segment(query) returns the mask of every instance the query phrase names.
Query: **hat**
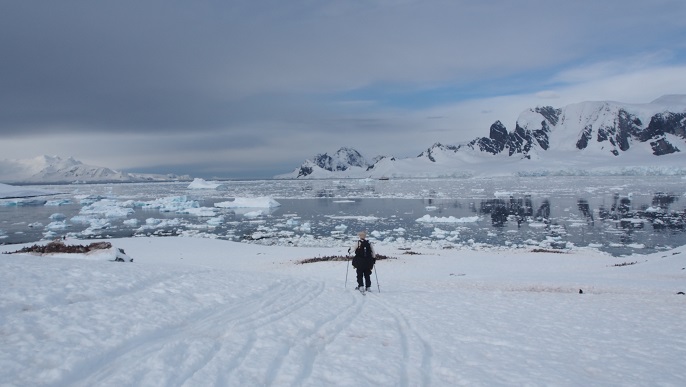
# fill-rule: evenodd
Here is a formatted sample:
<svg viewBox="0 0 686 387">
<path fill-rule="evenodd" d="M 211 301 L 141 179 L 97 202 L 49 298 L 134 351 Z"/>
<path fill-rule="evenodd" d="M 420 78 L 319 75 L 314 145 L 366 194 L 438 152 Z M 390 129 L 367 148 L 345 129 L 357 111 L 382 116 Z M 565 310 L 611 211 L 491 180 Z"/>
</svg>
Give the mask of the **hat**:
<svg viewBox="0 0 686 387">
<path fill-rule="evenodd" d="M 366 237 L 366 233 L 365 231 L 362 231 L 358 232 L 358 235 L 360 239 L 365 239 Z"/>
</svg>

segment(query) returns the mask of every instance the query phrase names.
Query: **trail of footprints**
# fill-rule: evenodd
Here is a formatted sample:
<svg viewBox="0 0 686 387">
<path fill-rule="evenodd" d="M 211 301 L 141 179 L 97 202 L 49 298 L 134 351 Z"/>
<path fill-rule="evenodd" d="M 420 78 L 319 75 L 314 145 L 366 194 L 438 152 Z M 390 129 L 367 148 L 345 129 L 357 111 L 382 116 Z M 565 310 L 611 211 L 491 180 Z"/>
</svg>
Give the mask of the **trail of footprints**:
<svg viewBox="0 0 686 387">
<path fill-rule="evenodd" d="M 431 348 L 407 318 L 398 310 L 386 304 L 382 296 L 363 297 L 352 292 L 342 292 L 338 289 L 326 289 L 324 282 L 297 280 L 275 282 L 263 290 L 225 306 L 189 315 L 183 324 L 134 337 L 101 355 L 83 362 L 59 383 L 75 385 L 307 385 L 320 355 L 326 352 L 327 347 L 339 339 L 346 342 L 353 326 L 366 323 L 360 315 L 369 308 L 393 323 L 388 328 L 398 339 L 403 363 L 399 372 L 397 386 L 430 385 Z"/>
</svg>

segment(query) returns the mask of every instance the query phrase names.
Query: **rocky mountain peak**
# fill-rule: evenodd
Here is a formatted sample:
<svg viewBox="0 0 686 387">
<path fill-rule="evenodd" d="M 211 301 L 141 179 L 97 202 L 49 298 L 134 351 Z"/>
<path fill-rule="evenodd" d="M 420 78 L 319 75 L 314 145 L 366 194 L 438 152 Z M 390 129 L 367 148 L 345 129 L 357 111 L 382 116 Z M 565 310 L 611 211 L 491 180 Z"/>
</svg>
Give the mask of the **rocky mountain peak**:
<svg viewBox="0 0 686 387">
<path fill-rule="evenodd" d="M 371 166 L 359 153 L 350 148 L 341 148 L 334 156 L 320 155 L 302 165 L 297 177 L 311 176 L 318 169 L 328 172 L 321 177 L 348 176 L 424 176 L 433 175 L 427 169 L 427 164 L 442 170 L 433 174 L 437 176 L 466 176 L 471 175 L 463 167 L 480 164 L 492 166 L 522 161 L 528 165 L 521 164 L 524 169 L 547 168 L 547 165 L 534 165 L 536 160 L 557 160 L 563 169 L 575 161 L 594 160 L 587 168 L 608 168 L 620 155 L 623 163 L 632 160 L 631 168 L 646 164 L 646 149 L 649 157 L 679 154 L 686 145 L 686 95 L 672 95 L 661 97 L 648 104 L 628 104 L 608 101 L 584 102 L 568 105 L 561 108 L 546 106 L 527 109 L 520 114 L 513 130 L 509 131 L 501 121 L 496 121 L 490 126 L 488 137 L 481 137 L 461 145 L 447 145 L 437 142 L 414 158 L 399 159 L 384 157 L 376 157 Z M 362 167 L 361 172 L 351 171 L 352 167 Z M 608 160 L 600 165 L 596 160 Z M 494 154 L 502 157 L 493 158 Z"/>
</svg>

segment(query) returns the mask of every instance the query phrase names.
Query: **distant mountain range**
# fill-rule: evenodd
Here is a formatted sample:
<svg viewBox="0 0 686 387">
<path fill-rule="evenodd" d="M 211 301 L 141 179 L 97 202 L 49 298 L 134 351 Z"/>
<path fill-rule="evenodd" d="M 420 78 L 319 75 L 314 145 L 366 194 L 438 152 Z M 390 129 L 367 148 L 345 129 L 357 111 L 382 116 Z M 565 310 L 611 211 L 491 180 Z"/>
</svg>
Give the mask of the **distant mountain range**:
<svg viewBox="0 0 686 387">
<path fill-rule="evenodd" d="M 305 162 L 291 173 L 280 175 L 274 178 L 328 178 L 457 177 L 515 175 L 618 175 L 686 175 L 686 95 L 667 95 L 647 104 L 631 104 L 607 101 L 576 103 L 558 109 L 548 106 L 529 109 L 520 114 L 513 131 L 509 131 L 499 120 L 491 125 L 488 137 L 480 137 L 466 143 L 454 145 L 435 144 L 415 157 L 405 158 L 378 155 L 370 162 L 355 149 L 344 147 L 332 155 L 319 154 Z"/>
<path fill-rule="evenodd" d="M 192 180 L 189 176 L 151 174 L 138 174 L 115 171 L 109 168 L 89 165 L 83 163 L 73 158 L 62 158 L 58 156 L 41 156 L 31 159 L 10 159 L 0 160 L 0 182 L 9 183 L 55 183 L 59 184 L 70 183 L 117 182 L 173 181 L 178 180 Z"/>
<path fill-rule="evenodd" d="M 454 145 L 434 144 L 414 157 L 377 156 L 369 160 L 353 148 L 343 147 L 333 154 L 318 154 L 290 172 L 274 178 L 322 179 L 333 178 L 470 177 L 475 176 L 536 175 L 686 175 L 686 95 L 668 95 L 646 104 L 631 104 L 608 101 L 576 103 L 558 109 L 548 106 L 529 109 L 521 113 L 512 132 L 499 120 L 492 124 L 487 137 L 479 137 L 468 142 Z M 21 184 L 103 182 L 190 181 L 190 176 L 126 173 L 104 167 L 88 165 L 75 159 L 56 156 L 41 156 L 31 159 L 0 160 L 0 182 Z"/>
</svg>

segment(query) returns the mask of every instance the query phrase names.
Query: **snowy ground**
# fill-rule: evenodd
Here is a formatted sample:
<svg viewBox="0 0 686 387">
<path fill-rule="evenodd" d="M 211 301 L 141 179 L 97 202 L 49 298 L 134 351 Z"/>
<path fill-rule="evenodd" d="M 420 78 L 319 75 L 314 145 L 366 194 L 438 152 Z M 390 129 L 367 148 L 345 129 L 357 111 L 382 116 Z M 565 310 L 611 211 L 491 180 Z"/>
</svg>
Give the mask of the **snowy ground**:
<svg viewBox="0 0 686 387">
<path fill-rule="evenodd" d="M 508 385 L 609 386 L 613 385 L 686 386 L 686 370 L 683 365 L 686 349 L 686 296 L 676 294 L 686 290 L 686 247 L 653 255 L 616 258 L 583 249 L 568 254 L 536 253 L 526 250 L 461 251 L 412 249 L 416 256 L 384 246 L 379 252 L 396 258 L 376 264 L 381 290 L 364 296 L 355 291 L 352 269 L 345 288 L 346 262 L 295 263 L 301 259 L 344 253 L 343 249 L 271 247 L 199 238 L 130 238 L 110 241 L 135 259 L 133 263 L 108 262 L 111 253 L 70 258 L 21 255 L 0 255 L 0 386 L 215 386 L 403 386 Z M 21 246 L 0 246 L 5 253 Z"/>
</svg>

